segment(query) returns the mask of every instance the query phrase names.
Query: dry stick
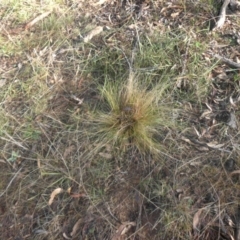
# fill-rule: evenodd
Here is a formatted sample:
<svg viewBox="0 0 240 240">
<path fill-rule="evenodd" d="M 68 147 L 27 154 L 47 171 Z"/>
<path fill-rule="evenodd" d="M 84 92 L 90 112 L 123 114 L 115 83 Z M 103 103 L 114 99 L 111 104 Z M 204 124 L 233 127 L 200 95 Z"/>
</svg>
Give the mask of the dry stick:
<svg viewBox="0 0 240 240">
<path fill-rule="evenodd" d="M 229 66 L 235 68 L 240 68 L 240 64 L 233 61 L 227 58 L 221 56 L 217 54 L 214 54 L 213 56 Z"/>
<path fill-rule="evenodd" d="M 223 25 L 225 21 L 226 17 L 226 11 L 228 4 L 229 6 L 230 0 L 225 0 L 222 6 L 220 11 L 219 18 L 214 28 L 212 29 L 214 30 L 218 28 L 221 28 Z"/>
</svg>

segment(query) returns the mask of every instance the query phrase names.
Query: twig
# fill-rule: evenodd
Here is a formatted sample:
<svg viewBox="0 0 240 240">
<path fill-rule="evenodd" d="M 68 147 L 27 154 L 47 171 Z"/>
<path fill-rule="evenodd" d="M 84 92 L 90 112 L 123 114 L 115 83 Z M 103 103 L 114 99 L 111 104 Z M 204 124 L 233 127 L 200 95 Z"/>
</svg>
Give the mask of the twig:
<svg viewBox="0 0 240 240">
<path fill-rule="evenodd" d="M 227 58 L 221 56 L 217 54 L 214 54 L 213 56 L 229 66 L 235 68 L 240 68 L 240 64 L 233 61 Z"/>
</svg>

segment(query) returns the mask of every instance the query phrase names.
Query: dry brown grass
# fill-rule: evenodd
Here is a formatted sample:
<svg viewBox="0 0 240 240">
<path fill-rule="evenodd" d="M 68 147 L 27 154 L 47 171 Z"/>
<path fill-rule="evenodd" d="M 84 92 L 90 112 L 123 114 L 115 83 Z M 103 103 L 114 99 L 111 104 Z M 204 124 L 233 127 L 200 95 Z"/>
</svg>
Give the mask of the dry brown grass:
<svg viewBox="0 0 240 240">
<path fill-rule="evenodd" d="M 0 239 L 55 239 L 64 238 L 81 239 L 225 239 L 230 239 L 236 229 L 229 223 L 229 219 L 238 224 L 237 207 L 239 200 L 239 137 L 237 125 L 239 117 L 239 72 L 211 59 L 211 51 L 235 58 L 239 49 L 237 42 L 225 36 L 236 36 L 238 19 L 230 18 L 233 24 L 218 32 L 209 33 L 209 22 L 216 14 L 214 2 L 209 0 L 194 3 L 186 1 L 122 1 L 105 1 L 102 5 L 92 1 L 74 1 L 67 3 L 63 1 L 17 1 L 1 1 L 0 66 L 0 175 Z M 55 189 L 61 189 L 50 204 L 49 199 Z M 129 77 L 129 72 L 134 72 L 134 78 Z"/>
</svg>

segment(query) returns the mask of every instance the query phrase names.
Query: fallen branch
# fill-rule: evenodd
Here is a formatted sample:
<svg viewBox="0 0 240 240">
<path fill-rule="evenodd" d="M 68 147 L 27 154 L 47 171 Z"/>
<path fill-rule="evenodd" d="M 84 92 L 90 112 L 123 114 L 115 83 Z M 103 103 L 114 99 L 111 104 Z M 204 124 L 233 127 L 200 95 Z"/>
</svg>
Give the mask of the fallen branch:
<svg viewBox="0 0 240 240">
<path fill-rule="evenodd" d="M 214 30 L 218 28 L 221 28 L 223 25 L 225 21 L 226 17 L 226 11 L 227 7 L 230 3 L 231 0 L 224 0 L 224 2 L 220 10 L 219 18 L 214 28 L 212 29 Z"/>
<path fill-rule="evenodd" d="M 226 64 L 231 67 L 236 68 L 240 68 L 240 64 L 233 61 L 227 58 L 221 56 L 217 54 L 214 54 L 213 56 L 218 59 L 222 62 Z"/>
</svg>

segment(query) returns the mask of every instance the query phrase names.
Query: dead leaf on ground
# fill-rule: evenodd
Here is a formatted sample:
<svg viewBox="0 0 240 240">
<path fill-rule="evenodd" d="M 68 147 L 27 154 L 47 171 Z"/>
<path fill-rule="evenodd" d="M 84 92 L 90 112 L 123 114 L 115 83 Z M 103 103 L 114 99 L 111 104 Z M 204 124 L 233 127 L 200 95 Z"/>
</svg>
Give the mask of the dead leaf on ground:
<svg viewBox="0 0 240 240">
<path fill-rule="evenodd" d="M 231 95 L 229 99 L 229 100 L 231 104 L 234 108 L 237 108 L 237 106 L 232 97 Z"/>
<path fill-rule="evenodd" d="M 196 146 L 197 150 L 202 151 L 200 152 L 204 152 L 209 151 L 209 148 L 207 147 L 201 146 L 197 147 L 199 146 Z"/>
<path fill-rule="evenodd" d="M 52 13 L 52 11 L 48 11 L 48 12 L 43 13 L 37 17 L 27 24 L 26 23 L 25 30 L 27 30 L 34 25 L 39 21 L 43 19 L 48 16 L 48 15 Z"/>
<path fill-rule="evenodd" d="M 63 233 L 64 240 L 65 239 L 73 239 L 70 237 L 68 237 L 66 233 Z"/>
<path fill-rule="evenodd" d="M 181 138 L 183 141 L 192 145 L 195 145 L 190 141 L 191 140 L 182 136 Z"/>
<path fill-rule="evenodd" d="M 65 159 L 74 151 L 75 151 L 76 148 L 75 145 L 70 145 L 72 146 L 67 147 L 64 152 L 63 157 Z"/>
<path fill-rule="evenodd" d="M 240 174 L 240 170 L 236 170 L 232 172 L 231 171 L 230 176 L 232 176 L 236 174 Z"/>
<path fill-rule="evenodd" d="M 86 43 L 90 41 L 93 37 L 99 34 L 103 31 L 103 27 L 102 26 L 98 26 L 91 31 L 89 33 L 84 39 L 85 44 Z"/>
<path fill-rule="evenodd" d="M 4 86 L 6 83 L 6 79 L 1 79 L 0 82 L 0 88 Z"/>
<path fill-rule="evenodd" d="M 78 105 L 81 105 L 82 104 L 84 99 L 82 97 L 81 99 L 74 95 L 71 95 L 71 98 L 76 101 Z"/>
<path fill-rule="evenodd" d="M 112 238 L 111 240 L 118 240 L 122 239 L 122 236 L 128 232 L 131 228 L 131 227 L 136 226 L 136 223 L 134 222 L 126 222 L 121 224 L 116 232 L 116 233 Z"/>
<path fill-rule="evenodd" d="M 174 12 L 176 13 L 172 13 L 171 16 L 173 18 L 177 18 L 175 17 L 179 16 L 180 12 Z"/>
<path fill-rule="evenodd" d="M 42 167 L 40 158 L 37 158 L 37 164 L 41 177 L 43 172 L 42 169 L 44 167 Z"/>
<path fill-rule="evenodd" d="M 192 145 L 194 145 L 194 143 L 189 139 L 182 136 L 181 139 L 182 140 Z"/>
<path fill-rule="evenodd" d="M 202 162 L 200 161 L 195 161 L 197 162 L 192 162 L 188 165 L 192 166 L 196 166 L 197 167 L 202 165 Z"/>
<path fill-rule="evenodd" d="M 108 153 L 100 152 L 99 155 L 104 158 L 107 159 L 112 159 L 113 158 L 112 154 Z"/>
<path fill-rule="evenodd" d="M 110 144 L 106 144 L 105 147 L 107 152 L 111 152 L 112 150 L 112 146 Z"/>
<path fill-rule="evenodd" d="M 67 189 L 67 193 L 73 198 L 77 198 L 84 197 L 88 196 L 84 193 L 78 193 L 72 192 L 72 187 L 70 187 Z"/>
<path fill-rule="evenodd" d="M 103 4 L 109 0 L 100 0 L 96 3 L 94 3 L 94 6 L 102 5 Z"/>
<path fill-rule="evenodd" d="M 70 187 L 67 189 L 67 192 L 70 196 L 72 189 L 72 187 Z"/>
<path fill-rule="evenodd" d="M 37 160 L 37 165 L 40 170 L 41 168 L 41 162 L 39 158 Z"/>
<path fill-rule="evenodd" d="M 212 111 L 208 110 L 206 110 L 201 114 L 200 119 L 203 119 L 207 117 L 211 114 L 212 114 Z"/>
<path fill-rule="evenodd" d="M 201 135 L 198 130 L 194 127 L 192 128 L 194 129 L 196 133 L 199 138 L 201 137 Z"/>
<path fill-rule="evenodd" d="M 203 210 L 204 209 L 200 209 L 194 214 L 193 221 L 193 230 L 195 231 L 199 231 L 198 227 L 200 220 L 200 216 Z"/>
<path fill-rule="evenodd" d="M 57 195 L 63 192 L 63 189 L 61 188 L 57 188 L 51 193 L 50 198 L 48 203 L 49 207 L 53 202 L 53 201 L 56 196 Z"/>
<path fill-rule="evenodd" d="M 75 237 L 75 236 L 77 233 L 79 229 L 82 222 L 82 218 L 80 218 L 74 225 L 71 233 L 69 234 L 73 237 Z"/>
<path fill-rule="evenodd" d="M 227 125 L 234 129 L 237 129 L 237 120 L 235 115 L 232 111 L 232 113 L 230 113 L 230 119 L 227 123 Z"/>
<path fill-rule="evenodd" d="M 223 80 L 227 81 L 229 78 L 225 72 L 223 72 L 219 74 L 215 77 L 221 80 Z"/>
<path fill-rule="evenodd" d="M 33 232 L 36 234 L 43 235 L 47 235 L 50 233 L 48 231 L 41 229 L 39 229 Z"/>
<path fill-rule="evenodd" d="M 225 144 L 219 144 L 215 141 L 213 141 L 206 144 L 208 145 L 206 146 L 216 149 L 222 148 Z"/>
</svg>

